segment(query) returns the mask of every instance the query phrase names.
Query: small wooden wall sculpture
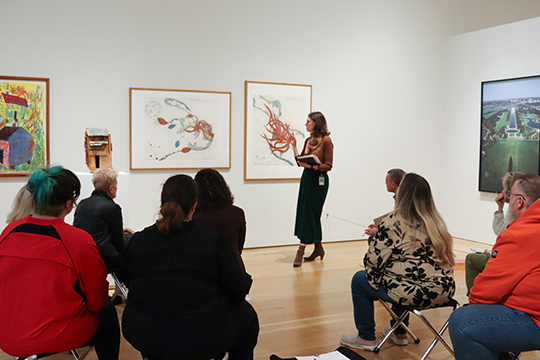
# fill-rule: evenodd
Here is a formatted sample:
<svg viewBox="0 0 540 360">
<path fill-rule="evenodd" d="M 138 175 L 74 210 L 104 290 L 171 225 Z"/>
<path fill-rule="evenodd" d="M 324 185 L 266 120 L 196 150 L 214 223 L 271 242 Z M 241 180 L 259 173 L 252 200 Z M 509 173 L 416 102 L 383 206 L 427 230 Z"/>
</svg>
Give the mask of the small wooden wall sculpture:
<svg viewBox="0 0 540 360">
<path fill-rule="evenodd" d="M 112 168 L 112 147 L 110 130 L 106 128 L 87 128 L 85 134 L 85 142 L 86 162 L 88 167 L 92 173 L 98 169 L 103 168 Z"/>
</svg>

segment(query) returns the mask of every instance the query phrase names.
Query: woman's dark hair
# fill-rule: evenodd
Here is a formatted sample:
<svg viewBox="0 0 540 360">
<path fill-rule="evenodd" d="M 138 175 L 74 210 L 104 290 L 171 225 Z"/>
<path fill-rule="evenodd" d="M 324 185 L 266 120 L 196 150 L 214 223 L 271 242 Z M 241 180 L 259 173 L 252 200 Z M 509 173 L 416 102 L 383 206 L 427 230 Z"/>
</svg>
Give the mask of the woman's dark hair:
<svg viewBox="0 0 540 360">
<path fill-rule="evenodd" d="M 195 177 L 198 189 L 198 197 L 197 210 L 201 210 L 213 208 L 220 208 L 227 205 L 233 205 L 234 197 L 231 192 L 230 189 L 222 175 L 216 170 L 207 168 L 209 169 L 203 169 L 198 172 Z"/>
<path fill-rule="evenodd" d="M 26 186 L 32 197 L 32 201 L 34 209 L 37 214 L 53 216 L 59 216 L 62 212 L 67 201 L 76 201 L 80 194 L 81 185 L 79 180 L 73 172 L 60 166 L 54 166 L 41 168 L 32 174 Z"/>
<path fill-rule="evenodd" d="M 316 126 L 313 132 L 313 136 L 316 137 L 330 135 L 330 131 L 328 131 L 327 124 L 327 122 L 324 116 L 321 112 L 317 111 L 313 112 L 308 115 L 309 118 L 316 123 Z"/>
<path fill-rule="evenodd" d="M 195 182 L 190 176 L 181 174 L 172 176 L 164 183 L 161 195 L 161 200 L 160 217 L 156 222 L 158 229 L 165 234 L 169 234 L 175 230 L 181 228 L 189 213 L 192 208 L 197 201 L 197 186 Z"/>
</svg>

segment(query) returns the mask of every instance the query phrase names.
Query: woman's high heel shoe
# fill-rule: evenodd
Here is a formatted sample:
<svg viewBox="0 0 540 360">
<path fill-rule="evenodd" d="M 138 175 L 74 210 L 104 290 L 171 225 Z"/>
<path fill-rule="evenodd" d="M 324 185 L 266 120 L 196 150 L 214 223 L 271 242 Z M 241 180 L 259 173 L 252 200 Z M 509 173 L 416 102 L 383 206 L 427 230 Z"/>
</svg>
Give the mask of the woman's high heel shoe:
<svg viewBox="0 0 540 360">
<path fill-rule="evenodd" d="M 300 267 L 302 264 L 302 258 L 304 254 L 305 250 L 305 245 L 300 245 L 297 251 L 296 256 L 293 263 L 293 267 Z"/>
<path fill-rule="evenodd" d="M 325 255 L 325 252 L 322 246 L 322 243 L 320 242 L 317 243 L 315 243 L 315 248 L 312 254 L 308 257 L 304 257 L 304 260 L 307 261 L 313 261 L 318 257 L 320 256 L 320 258 L 322 261 Z"/>
</svg>

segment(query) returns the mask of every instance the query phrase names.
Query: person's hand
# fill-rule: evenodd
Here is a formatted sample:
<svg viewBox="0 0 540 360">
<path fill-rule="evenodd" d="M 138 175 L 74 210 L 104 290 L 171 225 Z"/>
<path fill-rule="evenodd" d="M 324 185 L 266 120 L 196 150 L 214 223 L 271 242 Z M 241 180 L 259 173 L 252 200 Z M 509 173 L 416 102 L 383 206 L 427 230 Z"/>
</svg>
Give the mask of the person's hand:
<svg viewBox="0 0 540 360">
<path fill-rule="evenodd" d="M 133 234 L 131 235 L 135 234 L 135 231 L 129 228 L 124 228 L 123 231 L 124 234 Z"/>
<path fill-rule="evenodd" d="M 307 168 L 311 168 L 311 165 L 303 162 L 298 162 L 298 165 L 301 167 Z"/>
<path fill-rule="evenodd" d="M 370 224 L 366 230 L 365 230 L 364 234 L 370 236 L 376 233 L 377 231 L 377 226 L 374 224 Z"/>
<path fill-rule="evenodd" d="M 506 190 L 504 190 L 499 194 L 500 193 L 496 193 L 497 197 L 496 195 L 495 202 L 496 202 L 498 206 L 498 210 L 497 213 L 501 213 L 503 211 L 503 207 L 506 199 Z"/>
<path fill-rule="evenodd" d="M 292 146 L 296 147 L 297 145 L 297 141 L 295 136 L 293 132 L 290 132 L 290 142 Z"/>
</svg>

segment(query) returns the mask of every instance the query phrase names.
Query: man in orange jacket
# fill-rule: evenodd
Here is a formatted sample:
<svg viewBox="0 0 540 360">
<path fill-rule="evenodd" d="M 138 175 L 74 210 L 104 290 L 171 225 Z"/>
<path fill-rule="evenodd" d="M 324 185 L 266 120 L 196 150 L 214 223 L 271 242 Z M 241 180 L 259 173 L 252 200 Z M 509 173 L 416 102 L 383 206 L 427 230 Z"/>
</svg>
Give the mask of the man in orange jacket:
<svg viewBox="0 0 540 360">
<path fill-rule="evenodd" d="M 504 357 L 505 353 L 535 350 L 540 350 L 540 199 L 540 176 L 527 174 L 522 174 L 515 182 L 509 195 L 508 228 L 500 234 L 493 249 L 492 256 L 484 270 L 476 279 L 469 295 L 470 306 L 463 307 L 454 311 L 450 318 L 449 330 L 457 360 L 470 359 L 478 360 L 487 359 L 498 359 Z"/>
</svg>

